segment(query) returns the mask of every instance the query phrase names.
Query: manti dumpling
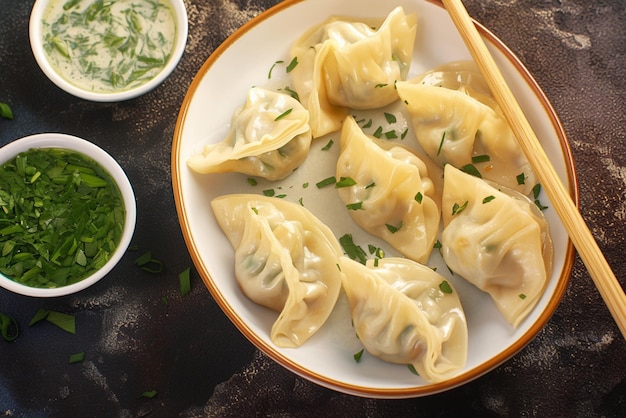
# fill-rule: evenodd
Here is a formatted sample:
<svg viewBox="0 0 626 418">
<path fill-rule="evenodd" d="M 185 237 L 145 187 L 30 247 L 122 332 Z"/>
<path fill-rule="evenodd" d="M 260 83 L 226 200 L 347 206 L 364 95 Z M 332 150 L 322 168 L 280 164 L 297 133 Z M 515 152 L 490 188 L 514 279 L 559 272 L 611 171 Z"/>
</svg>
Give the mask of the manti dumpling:
<svg viewBox="0 0 626 418">
<path fill-rule="evenodd" d="M 258 87 L 254 87 L 249 90 L 245 105 L 235 110 L 228 135 L 219 143 L 206 145 L 202 152 L 191 157 L 188 161 L 189 167 L 199 173 L 237 172 L 265 178 L 271 181 L 285 178 L 305 160 L 308 154 L 312 138 L 309 124 L 309 113 L 297 100 L 286 94 Z"/>
<path fill-rule="evenodd" d="M 417 19 L 415 14 L 407 15 L 400 6 L 391 11 L 385 19 L 366 19 L 334 16 L 308 30 L 293 45 L 290 52 L 292 59 L 297 58 L 298 64 L 291 72 L 294 90 L 298 93 L 301 101 L 310 112 L 313 137 L 316 138 L 339 129 L 350 109 L 369 109 L 378 108 L 389 104 L 398 99 L 393 82 L 406 79 L 412 57 L 417 27 Z"/>
<path fill-rule="evenodd" d="M 352 117 L 348 117 L 343 125 L 340 141 L 340 152 L 337 163 L 336 177 L 353 180 L 355 184 L 337 188 L 339 196 L 348 209 L 353 220 L 366 231 L 384 240 L 408 258 L 423 263 L 428 260 L 439 231 L 440 219 L 440 209 L 433 199 L 435 191 L 426 166 L 415 154 L 400 146 L 395 146 L 385 149 L 385 142 L 366 136 Z"/>
<path fill-rule="evenodd" d="M 551 274 L 553 251 L 548 224 L 542 213 L 532 201 L 519 193 L 512 191 L 506 193 L 483 180 L 447 165 L 444 170 L 444 187 L 442 199 L 442 215 L 444 228 L 441 241 L 443 258 L 450 269 L 489 294 L 506 320 L 515 327 L 529 314 L 540 298 Z"/>
<path fill-rule="evenodd" d="M 527 159 L 519 146 L 509 125 L 500 112 L 468 94 L 467 90 L 457 90 L 428 84 L 399 81 L 396 85 L 398 93 L 408 112 L 418 141 L 429 157 L 442 165 L 449 164 L 464 170 L 475 169 L 481 177 L 528 195 L 538 181 Z"/>
<path fill-rule="evenodd" d="M 335 305 L 341 288 L 342 276 L 338 266 L 338 259 L 343 253 L 341 247 L 330 229 L 302 206 L 281 199 L 251 194 L 235 194 L 221 196 L 213 200 L 211 204 L 216 219 L 235 250 L 235 275 L 239 285 L 245 295 L 256 303 L 281 313 L 270 331 L 271 342 L 281 347 L 298 347 L 306 341 L 324 324 Z"/>
<path fill-rule="evenodd" d="M 387 362 L 413 365 L 416 371 L 428 382 L 438 382 L 451 377 L 465 366 L 468 348 L 468 331 L 464 312 L 457 291 L 445 278 L 428 267 L 404 258 L 385 258 L 377 260 L 368 260 L 365 266 L 346 257 L 341 257 L 340 264 L 344 275 L 343 286 L 349 302 L 353 325 L 360 341 L 369 353 Z"/>
</svg>

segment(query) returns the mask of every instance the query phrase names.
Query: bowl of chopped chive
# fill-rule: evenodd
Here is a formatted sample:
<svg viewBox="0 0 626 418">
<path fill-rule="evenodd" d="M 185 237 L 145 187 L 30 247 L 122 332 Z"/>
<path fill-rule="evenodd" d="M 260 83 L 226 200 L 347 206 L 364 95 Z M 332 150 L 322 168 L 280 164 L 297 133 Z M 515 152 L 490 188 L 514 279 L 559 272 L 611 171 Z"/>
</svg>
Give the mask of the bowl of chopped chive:
<svg viewBox="0 0 626 418">
<path fill-rule="evenodd" d="M 0 286 L 19 294 L 36 297 L 57 297 L 77 292 L 92 285 L 107 275 L 119 261 L 129 246 L 134 231 L 136 219 L 136 207 L 133 189 L 125 173 L 116 160 L 105 151 L 89 141 L 70 135 L 55 133 L 46 133 L 28 136 L 14 141 L 0 148 Z"/>
<path fill-rule="evenodd" d="M 184 51 L 188 33 L 188 22 L 186 9 L 183 0 L 36 0 L 31 11 L 29 26 L 30 43 L 35 59 L 46 76 L 56 85 L 70 94 L 86 100 L 101 102 L 116 102 L 135 98 L 153 89 L 165 80 L 177 65 Z"/>
</svg>

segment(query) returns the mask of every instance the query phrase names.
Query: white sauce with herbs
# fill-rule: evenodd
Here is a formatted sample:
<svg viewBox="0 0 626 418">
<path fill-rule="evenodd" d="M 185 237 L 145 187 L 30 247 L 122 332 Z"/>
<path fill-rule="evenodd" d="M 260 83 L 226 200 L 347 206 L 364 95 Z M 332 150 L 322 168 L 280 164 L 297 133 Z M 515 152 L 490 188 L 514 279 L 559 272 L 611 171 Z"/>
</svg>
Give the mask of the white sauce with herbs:
<svg viewBox="0 0 626 418">
<path fill-rule="evenodd" d="M 128 90 L 146 83 L 157 75 L 170 59 L 176 39 L 176 25 L 173 9 L 167 0 L 52 0 L 44 13 L 43 24 L 43 35 L 44 47 L 48 60 L 62 77 L 79 88 L 98 93 L 118 92 Z"/>
</svg>

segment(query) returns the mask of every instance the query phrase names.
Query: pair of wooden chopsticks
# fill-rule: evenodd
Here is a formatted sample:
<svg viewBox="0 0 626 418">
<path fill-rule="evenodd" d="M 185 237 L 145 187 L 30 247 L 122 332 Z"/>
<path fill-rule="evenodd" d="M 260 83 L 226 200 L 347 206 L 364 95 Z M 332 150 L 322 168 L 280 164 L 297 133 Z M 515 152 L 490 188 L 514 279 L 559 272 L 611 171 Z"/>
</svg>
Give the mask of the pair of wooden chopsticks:
<svg viewBox="0 0 626 418">
<path fill-rule="evenodd" d="M 585 265 L 624 338 L 626 339 L 626 296 L 576 206 L 572 200 L 543 149 L 519 105 L 508 86 L 464 6 L 461 0 L 442 0 L 446 8 L 503 112 L 525 154 L 541 183 L 558 215 L 562 221 L 574 246 Z"/>
</svg>

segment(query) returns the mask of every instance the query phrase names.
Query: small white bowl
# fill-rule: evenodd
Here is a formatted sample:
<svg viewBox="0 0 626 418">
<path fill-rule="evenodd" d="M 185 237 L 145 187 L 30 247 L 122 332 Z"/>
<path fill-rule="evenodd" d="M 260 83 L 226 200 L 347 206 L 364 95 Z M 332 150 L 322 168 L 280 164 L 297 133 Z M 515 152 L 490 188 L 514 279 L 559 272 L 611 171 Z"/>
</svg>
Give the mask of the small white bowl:
<svg viewBox="0 0 626 418">
<path fill-rule="evenodd" d="M 23 152 L 36 148 L 60 148 L 74 151 L 90 157 L 109 173 L 117 185 L 121 193 L 125 207 L 125 219 L 124 226 L 120 241 L 117 247 L 107 263 L 93 274 L 73 284 L 56 288 L 41 288 L 31 287 L 14 281 L 0 273 L 0 286 L 6 289 L 22 295 L 37 297 L 54 297 L 68 295 L 84 289 L 92 285 L 101 279 L 112 270 L 127 250 L 134 232 L 136 221 L 136 205 L 134 193 L 130 182 L 122 168 L 112 156 L 91 142 L 74 136 L 57 133 L 44 133 L 25 137 L 16 140 L 0 148 L 0 166 Z"/>
<path fill-rule="evenodd" d="M 147 82 L 127 90 L 120 90 L 109 92 L 95 92 L 80 87 L 61 76 L 50 62 L 44 48 L 44 29 L 43 22 L 45 13 L 51 3 L 55 2 L 63 4 L 68 0 L 36 0 L 31 11 L 29 26 L 29 34 L 31 47 L 35 58 L 38 64 L 47 77 L 56 85 L 68 93 L 83 99 L 98 102 L 117 102 L 132 99 L 148 92 L 156 87 L 166 79 L 176 67 L 184 52 L 188 35 L 188 19 L 186 9 L 183 0 L 162 0 L 171 3 L 176 27 L 175 32 L 176 33 L 172 51 L 169 59 L 160 72 Z"/>
</svg>

